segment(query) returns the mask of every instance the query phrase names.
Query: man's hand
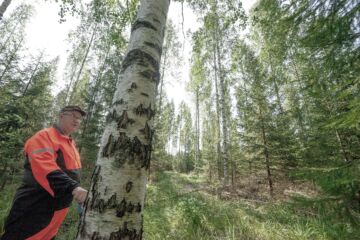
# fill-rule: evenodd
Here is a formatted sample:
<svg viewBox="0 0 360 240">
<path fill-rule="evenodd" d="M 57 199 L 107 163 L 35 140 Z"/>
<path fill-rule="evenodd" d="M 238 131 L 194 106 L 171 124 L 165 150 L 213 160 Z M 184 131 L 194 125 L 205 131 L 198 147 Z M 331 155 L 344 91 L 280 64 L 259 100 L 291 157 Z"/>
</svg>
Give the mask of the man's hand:
<svg viewBox="0 0 360 240">
<path fill-rule="evenodd" d="M 87 190 L 86 190 L 81 187 L 76 187 L 72 192 L 72 194 L 74 198 L 78 203 L 82 203 L 86 200 L 87 194 L 88 193 Z"/>
</svg>

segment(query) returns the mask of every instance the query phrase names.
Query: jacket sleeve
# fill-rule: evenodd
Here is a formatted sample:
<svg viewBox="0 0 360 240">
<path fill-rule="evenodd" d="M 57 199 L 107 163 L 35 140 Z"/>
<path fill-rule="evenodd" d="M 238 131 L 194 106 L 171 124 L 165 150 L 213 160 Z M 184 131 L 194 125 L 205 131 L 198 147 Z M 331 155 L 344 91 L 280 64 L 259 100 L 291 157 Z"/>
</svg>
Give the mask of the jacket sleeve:
<svg viewBox="0 0 360 240">
<path fill-rule="evenodd" d="M 71 194 L 72 190 L 80 185 L 68 176 L 65 172 L 63 172 L 57 164 L 56 159 L 57 155 L 55 151 L 54 146 L 48 135 L 45 131 L 40 131 L 32 137 L 26 142 L 24 151 L 28 157 L 33 175 L 36 180 L 51 196 L 55 197 L 61 197 L 67 194 Z"/>
</svg>

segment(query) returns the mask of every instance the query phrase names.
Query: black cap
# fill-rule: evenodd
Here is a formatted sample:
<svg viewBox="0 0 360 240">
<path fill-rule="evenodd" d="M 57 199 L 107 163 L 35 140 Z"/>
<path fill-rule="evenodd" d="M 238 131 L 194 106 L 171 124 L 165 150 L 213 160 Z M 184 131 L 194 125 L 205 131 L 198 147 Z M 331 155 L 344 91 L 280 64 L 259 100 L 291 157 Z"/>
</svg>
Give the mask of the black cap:
<svg viewBox="0 0 360 240">
<path fill-rule="evenodd" d="M 79 106 L 68 105 L 70 106 L 66 106 L 60 110 L 60 114 L 61 113 L 69 111 L 75 111 L 79 112 L 82 116 L 85 116 L 86 114 L 85 110 L 84 112 Z"/>
</svg>

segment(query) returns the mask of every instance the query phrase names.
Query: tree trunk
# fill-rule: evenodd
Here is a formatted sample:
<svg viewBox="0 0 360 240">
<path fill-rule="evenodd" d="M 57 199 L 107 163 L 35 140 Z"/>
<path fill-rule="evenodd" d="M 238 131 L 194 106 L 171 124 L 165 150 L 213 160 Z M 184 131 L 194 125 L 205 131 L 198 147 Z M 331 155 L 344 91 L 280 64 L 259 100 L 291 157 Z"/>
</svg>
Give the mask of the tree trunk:
<svg viewBox="0 0 360 240">
<path fill-rule="evenodd" d="M 142 239 L 143 229 L 143 214 L 147 175 L 150 163 L 151 143 L 153 132 L 152 126 L 153 122 L 156 86 L 159 80 L 159 65 L 167 13 L 170 2 L 169 0 L 141 0 L 136 21 L 133 25 L 128 49 L 125 57 L 111 108 L 108 115 L 95 169 L 92 177 L 91 186 L 79 227 L 77 239 L 122 239 L 135 240 Z"/>
<path fill-rule="evenodd" d="M 74 96 L 75 90 L 76 92 L 76 87 L 78 83 L 82 72 L 86 61 L 88 57 L 89 52 L 93 42 L 96 30 L 94 30 L 92 34 L 91 38 L 87 47 L 84 58 L 83 59 L 78 73 L 77 76 L 76 80 L 75 80 L 73 88 L 70 96 L 68 100 L 66 98 L 66 105 L 70 104 L 72 101 Z M 71 87 L 70 85 L 69 88 Z M 68 92 L 67 95 L 69 92 L 68 90 Z M 71 86 L 71 83 L 70 84 Z"/>
<path fill-rule="evenodd" d="M 102 76 L 106 63 L 110 49 L 110 47 L 108 47 L 107 53 L 106 53 L 104 61 L 97 74 L 94 86 L 91 93 L 91 99 L 88 105 L 87 110 L 87 114 L 85 120 L 82 125 L 82 130 L 80 139 L 83 139 L 85 136 L 89 121 L 91 120 L 94 108 L 96 109 L 95 105 L 97 105 L 96 100 L 97 95 L 98 97 L 99 88 L 101 84 L 102 80 Z M 78 149 L 80 156 L 83 148 L 83 144 L 81 144 Z"/>
<path fill-rule="evenodd" d="M 220 104 L 222 128 L 222 135 L 223 133 L 222 140 L 223 145 L 222 152 L 223 167 L 224 175 L 224 185 L 228 184 L 229 178 L 228 169 L 229 163 L 228 165 L 229 160 L 228 151 L 228 137 L 227 120 L 225 97 L 225 84 L 224 75 L 222 69 L 222 64 L 220 58 L 220 45 L 221 39 L 218 38 L 218 34 L 217 34 L 214 34 L 215 36 L 217 59 L 219 75 L 220 94 Z M 220 32 L 219 28 L 218 17 L 216 13 L 216 24 L 217 32 L 219 33 Z"/>
<path fill-rule="evenodd" d="M 273 197 L 273 185 L 271 172 L 270 165 L 270 160 L 269 156 L 268 145 L 265 130 L 264 120 L 262 115 L 261 106 L 259 106 L 260 111 L 261 125 L 262 137 L 263 141 L 264 151 L 265 162 L 266 166 L 267 176 L 269 187 L 270 196 Z"/>
<path fill-rule="evenodd" d="M 350 160 L 350 157 L 349 157 L 347 152 L 345 148 L 346 148 L 344 143 L 343 142 L 337 129 L 335 129 L 336 136 L 339 143 L 340 148 L 342 153 L 344 157 L 344 161 L 347 162 L 351 161 Z"/>
<path fill-rule="evenodd" d="M 162 104 L 163 92 L 164 78 L 165 68 L 167 60 L 167 56 L 168 48 L 165 49 L 162 65 L 163 64 L 161 73 L 160 78 L 159 95 L 159 102 L 157 107 L 156 108 L 158 112 L 161 112 Z"/>
<path fill-rule="evenodd" d="M 26 85 L 26 86 L 23 92 L 22 96 L 23 98 L 26 94 L 29 87 L 32 82 L 37 71 L 43 57 L 43 53 L 41 53 L 41 56 L 40 54 L 38 61 L 37 59 L 37 63 L 33 71 L 32 72 L 27 84 Z"/>
<path fill-rule="evenodd" d="M 214 43 L 213 54 L 214 52 L 214 79 L 216 103 L 216 107 L 217 127 L 217 158 L 218 174 L 218 178 L 220 181 L 223 176 L 223 170 L 221 148 L 221 142 L 220 123 L 220 110 L 219 101 L 220 103 L 219 96 L 217 79 L 218 77 L 217 60 L 216 51 L 216 47 Z"/>
<path fill-rule="evenodd" d="M 2 20 L 4 14 L 9 5 L 10 5 L 11 1 L 12 0 L 4 0 L 2 4 L 0 6 L 0 20 Z"/>
<path fill-rule="evenodd" d="M 200 145 L 199 147 L 200 141 L 200 130 L 199 107 L 199 88 L 197 88 L 196 91 L 196 161 L 195 166 L 196 171 L 200 170 L 198 168 L 200 165 Z"/>
<path fill-rule="evenodd" d="M 268 52 L 269 61 L 270 71 L 270 77 L 274 85 L 274 88 L 276 96 L 276 100 L 280 110 L 280 113 L 283 114 L 284 112 L 281 102 L 282 102 L 281 99 L 279 91 L 279 87 L 276 79 L 277 73 L 272 69 L 274 69 L 272 59 L 272 57 L 269 51 Z"/>
</svg>

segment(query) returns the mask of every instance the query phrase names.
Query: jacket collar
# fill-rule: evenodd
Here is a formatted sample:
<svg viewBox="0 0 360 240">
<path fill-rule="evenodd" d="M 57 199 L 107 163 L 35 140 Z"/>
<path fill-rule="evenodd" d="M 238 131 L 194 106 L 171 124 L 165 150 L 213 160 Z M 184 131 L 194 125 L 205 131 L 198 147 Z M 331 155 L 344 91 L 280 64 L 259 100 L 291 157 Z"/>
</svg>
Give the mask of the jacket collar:
<svg viewBox="0 0 360 240">
<path fill-rule="evenodd" d="M 68 136 L 64 135 L 64 133 L 58 125 L 59 124 L 54 123 L 56 124 L 53 124 L 53 128 L 55 129 L 58 134 L 59 132 L 59 136 L 60 135 L 64 138 L 72 140 L 72 139 L 71 135 Z"/>
</svg>

